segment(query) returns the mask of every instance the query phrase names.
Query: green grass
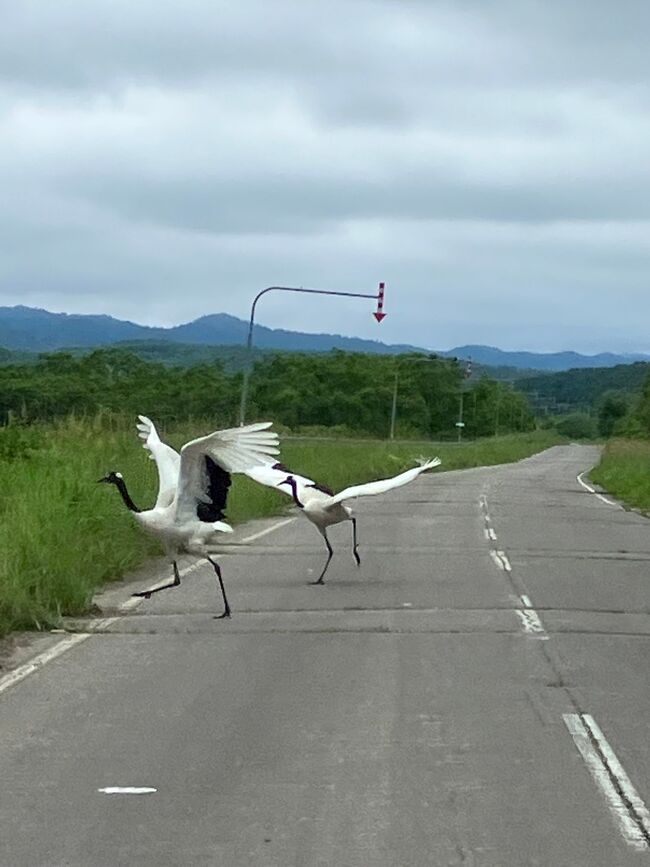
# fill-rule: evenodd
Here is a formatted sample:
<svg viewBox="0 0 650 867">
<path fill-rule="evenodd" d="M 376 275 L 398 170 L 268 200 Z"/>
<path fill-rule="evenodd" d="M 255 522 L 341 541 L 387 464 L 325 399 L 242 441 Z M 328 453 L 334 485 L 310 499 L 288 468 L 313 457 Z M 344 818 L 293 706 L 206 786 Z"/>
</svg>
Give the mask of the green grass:
<svg viewBox="0 0 650 867">
<path fill-rule="evenodd" d="M 118 578 L 160 551 L 155 543 L 143 535 L 113 489 L 95 482 L 111 470 L 122 471 L 135 502 L 145 509 L 154 503 L 157 487 L 156 466 L 139 446 L 132 423 L 99 416 L 93 420 L 68 420 L 62 423 L 27 429 L 23 437 L 5 428 L 0 441 L 0 636 L 12 630 L 48 628 L 59 623 L 61 615 L 80 615 L 89 608 L 94 592 L 105 582 Z M 282 445 L 282 460 L 291 467 L 337 489 L 349 484 L 395 474 L 412 464 L 415 457 L 440 455 L 445 470 L 519 460 L 559 441 L 552 433 L 540 432 L 461 444 L 351 442 L 292 440 Z M 286 496 L 235 476 L 228 509 L 230 523 L 281 513 L 290 502 Z M 173 431 L 165 437 L 176 447 L 191 437 L 209 431 L 209 424 L 194 424 Z"/>
<path fill-rule="evenodd" d="M 650 442 L 642 440 L 613 439 L 608 442 L 598 465 L 589 475 L 592 480 L 628 505 L 650 512 Z"/>
</svg>

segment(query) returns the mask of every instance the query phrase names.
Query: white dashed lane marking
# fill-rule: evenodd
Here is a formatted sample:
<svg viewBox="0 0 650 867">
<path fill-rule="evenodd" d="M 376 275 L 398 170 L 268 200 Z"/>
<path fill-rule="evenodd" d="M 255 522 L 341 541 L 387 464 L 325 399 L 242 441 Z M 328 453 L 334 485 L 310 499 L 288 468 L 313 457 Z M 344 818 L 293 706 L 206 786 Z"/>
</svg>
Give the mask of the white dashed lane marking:
<svg viewBox="0 0 650 867">
<path fill-rule="evenodd" d="M 549 637 L 539 615 L 535 610 L 529 596 L 523 593 L 519 597 L 523 607 L 515 610 L 525 634 L 541 640 L 548 640 Z M 488 511 L 487 497 L 483 494 L 478 501 L 483 512 L 485 524 L 484 533 L 486 540 L 492 544 L 498 541 L 496 533 L 492 526 Z M 512 574 L 512 566 L 506 552 L 491 545 L 489 552 L 490 556 L 497 567 L 504 572 Z"/>
</svg>

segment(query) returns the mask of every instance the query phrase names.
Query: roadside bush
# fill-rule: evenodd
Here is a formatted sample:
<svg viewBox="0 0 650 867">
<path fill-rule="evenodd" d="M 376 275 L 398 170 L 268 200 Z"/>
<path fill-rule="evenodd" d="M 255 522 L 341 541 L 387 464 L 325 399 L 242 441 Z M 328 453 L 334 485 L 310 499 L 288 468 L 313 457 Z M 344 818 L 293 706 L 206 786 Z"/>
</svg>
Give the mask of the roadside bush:
<svg viewBox="0 0 650 867">
<path fill-rule="evenodd" d="M 625 417 L 628 410 L 629 399 L 626 394 L 609 391 L 602 396 L 598 410 L 598 430 L 600 434 L 605 437 L 609 437 L 613 435 L 618 422 Z"/>
<path fill-rule="evenodd" d="M 585 413 L 573 413 L 557 420 L 556 425 L 556 429 L 559 434 L 574 439 L 588 439 L 595 438 L 597 434 L 597 427 L 595 419 Z"/>
</svg>

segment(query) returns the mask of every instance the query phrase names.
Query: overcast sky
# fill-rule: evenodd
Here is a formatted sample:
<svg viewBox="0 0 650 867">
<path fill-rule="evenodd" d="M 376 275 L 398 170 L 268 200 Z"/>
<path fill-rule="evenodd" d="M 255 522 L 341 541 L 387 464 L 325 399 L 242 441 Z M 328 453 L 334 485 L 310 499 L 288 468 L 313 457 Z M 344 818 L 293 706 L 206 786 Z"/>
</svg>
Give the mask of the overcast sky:
<svg viewBox="0 0 650 867">
<path fill-rule="evenodd" d="M 322 0 L 177 0 L 56 0 L 0 1 L 0 305 L 21 303 L 57 311 L 109 314 L 147 324 L 171 325 L 217 311 L 248 318 L 251 299 L 260 288 L 274 284 L 373 292 L 379 279 L 387 281 L 386 319 L 379 327 L 371 316 L 372 303 L 271 294 L 259 306 L 259 321 L 269 326 L 357 335 L 442 349 L 469 342 L 532 350 L 650 351 L 650 51 L 650 4 L 643 0 Z"/>
</svg>

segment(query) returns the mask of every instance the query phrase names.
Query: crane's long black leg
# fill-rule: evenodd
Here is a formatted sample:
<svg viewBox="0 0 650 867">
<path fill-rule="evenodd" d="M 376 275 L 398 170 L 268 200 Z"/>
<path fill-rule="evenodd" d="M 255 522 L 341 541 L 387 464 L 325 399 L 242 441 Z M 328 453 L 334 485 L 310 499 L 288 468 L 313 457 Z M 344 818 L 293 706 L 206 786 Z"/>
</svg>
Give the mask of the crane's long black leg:
<svg viewBox="0 0 650 867">
<path fill-rule="evenodd" d="M 328 539 L 327 534 L 325 529 L 323 529 L 322 534 L 328 549 L 328 558 L 324 567 L 321 574 L 317 580 L 310 583 L 318 585 L 322 585 L 324 576 L 328 568 L 330 562 L 333 556 L 333 550 Z"/>
<path fill-rule="evenodd" d="M 148 599 L 152 596 L 151 595 L 165 589 L 179 586 L 181 584 L 181 580 L 176 561 L 173 561 L 174 580 L 167 584 L 150 590 L 135 592 L 131 595 Z"/>
<path fill-rule="evenodd" d="M 210 562 L 214 569 L 218 579 L 222 594 L 225 608 L 222 615 L 215 615 L 214 619 L 231 618 L 231 610 L 226 596 L 224 584 L 222 578 L 221 568 L 218 563 L 213 560 L 208 556 L 207 559 Z"/>
<path fill-rule="evenodd" d="M 358 553 L 357 530 L 357 523 L 355 517 L 351 517 L 350 519 L 352 523 L 353 533 L 353 554 L 357 564 L 359 567 L 361 562 L 360 557 Z"/>
</svg>

